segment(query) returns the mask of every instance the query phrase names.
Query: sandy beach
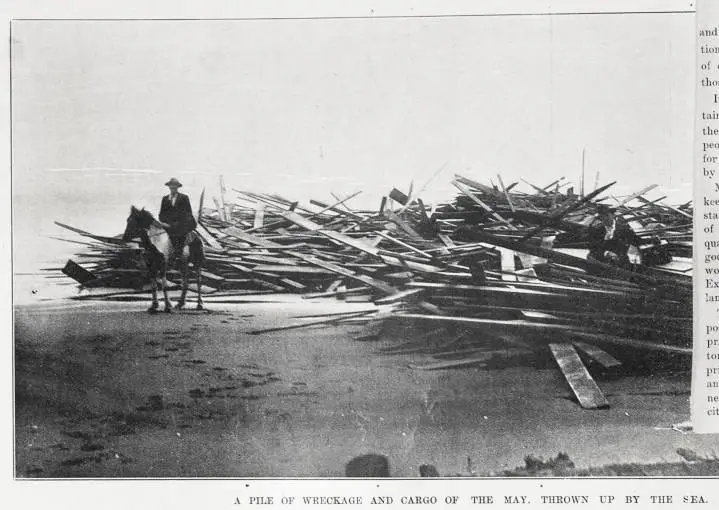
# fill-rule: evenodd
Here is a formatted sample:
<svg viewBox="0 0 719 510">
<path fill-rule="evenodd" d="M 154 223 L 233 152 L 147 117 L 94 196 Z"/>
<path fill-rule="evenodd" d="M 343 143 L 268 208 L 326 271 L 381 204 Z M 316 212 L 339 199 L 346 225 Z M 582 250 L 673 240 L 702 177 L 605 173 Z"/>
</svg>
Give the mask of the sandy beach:
<svg viewBox="0 0 719 510">
<path fill-rule="evenodd" d="M 189 310 L 170 315 L 145 313 L 146 304 L 57 301 L 16 307 L 15 316 L 16 477 L 210 477 L 343 476 L 345 463 L 359 454 L 378 453 L 388 457 L 392 476 L 416 477 L 421 464 L 433 464 L 442 475 L 486 474 L 523 465 L 526 455 L 548 458 L 565 451 L 578 468 L 620 463 L 680 462 L 679 447 L 710 457 L 719 451 L 719 439 L 671 429 L 689 418 L 690 371 L 674 367 L 598 381 L 612 407 L 594 412 L 580 409 L 552 359 L 542 349 L 512 362 L 476 368 L 424 371 L 411 367 L 430 358 L 423 354 L 386 354 L 379 349 L 405 341 L 401 327 L 386 331 L 375 341 L 358 341 L 364 330 L 359 325 L 319 326 L 250 336 L 249 331 L 299 322 L 298 316 L 368 309 L 369 304 L 332 302 L 312 303 L 288 296 L 275 303 L 212 304 L 210 315 Z"/>
</svg>

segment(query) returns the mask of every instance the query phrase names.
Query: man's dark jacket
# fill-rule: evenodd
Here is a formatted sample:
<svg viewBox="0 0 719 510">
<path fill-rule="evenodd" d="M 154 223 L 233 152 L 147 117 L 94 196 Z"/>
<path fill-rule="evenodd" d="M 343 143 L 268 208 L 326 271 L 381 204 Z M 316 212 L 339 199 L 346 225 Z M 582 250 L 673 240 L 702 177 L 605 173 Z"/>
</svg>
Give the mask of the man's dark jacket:
<svg viewBox="0 0 719 510">
<path fill-rule="evenodd" d="M 173 207 L 170 195 L 163 196 L 159 216 L 159 220 L 170 225 L 168 231 L 172 237 L 181 237 L 195 229 L 197 225 L 192 212 L 190 201 L 188 196 L 178 192 L 174 206 Z"/>
</svg>

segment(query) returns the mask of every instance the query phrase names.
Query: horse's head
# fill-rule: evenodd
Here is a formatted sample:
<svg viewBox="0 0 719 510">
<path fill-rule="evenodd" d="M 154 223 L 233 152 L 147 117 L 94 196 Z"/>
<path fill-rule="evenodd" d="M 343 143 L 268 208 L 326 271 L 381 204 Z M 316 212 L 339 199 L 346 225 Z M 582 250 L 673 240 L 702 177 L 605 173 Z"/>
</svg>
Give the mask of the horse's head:
<svg viewBox="0 0 719 510">
<path fill-rule="evenodd" d="M 131 207 L 130 214 L 127 219 L 126 228 L 122 237 L 123 242 L 128 242 L 140 236 L 142 232 L 149 228 L 153 221 L 153 217 L 152 214 L 144 209 L 138 209 L 133 205 Z"/>
</svg>

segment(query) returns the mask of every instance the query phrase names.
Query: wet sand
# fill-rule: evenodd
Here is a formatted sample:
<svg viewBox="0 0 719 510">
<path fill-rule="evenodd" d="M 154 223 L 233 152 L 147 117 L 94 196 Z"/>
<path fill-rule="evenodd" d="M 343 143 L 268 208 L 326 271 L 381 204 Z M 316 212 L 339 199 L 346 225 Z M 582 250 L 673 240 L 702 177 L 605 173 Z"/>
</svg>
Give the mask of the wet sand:
<svg viewBox="0 0 719 510">
<path fill-rule="evenodd" d="M 538 353 L 511 363 L 454 370 L 422 371 L 410 367 L 432 359 L 424 354 L 385 354 L 378 349 L 405 341 L 401 329 L 388 330 L 376 341 L 356 341 L 367 332 L 359 325 L 324 326 L 254 335 L 248 331 L 300 321 L 294 316 L 366 309 L 370 305 L 333 302 L 311 303 L 290 297 L 285 303 L 212 304 L 212 314 L 185 311 L 171 315 L 146 315 L 146 303 L 52 302 L 15 308 L 16 476 L 23 477 L 205 477 L 343 476 L 345 463 L 359 454 L 378 453 L 388 457 L 392 476 L 418 477 L 421 464 L 433 464 L 442 475 L 496 472 L 524 464 L 525 455 L 548 458 L 565 451 L 578 468 L 618 463 L 677 462 L 677 448 L 689 449 L 704 457 L 719 453 L 719 436 L 680 433 L 670 426 L 689 419 L 690 375 L 687 370 L 663 370 L 598 381 L 612 407 L 592 412 L 580 409 L 551 357 Z"/>
</svg>

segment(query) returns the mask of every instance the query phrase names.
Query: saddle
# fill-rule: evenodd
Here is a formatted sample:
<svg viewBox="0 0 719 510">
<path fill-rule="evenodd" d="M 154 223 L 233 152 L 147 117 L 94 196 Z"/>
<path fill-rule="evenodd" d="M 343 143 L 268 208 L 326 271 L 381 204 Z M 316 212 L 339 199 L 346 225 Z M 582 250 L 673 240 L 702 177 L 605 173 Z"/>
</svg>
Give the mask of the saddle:
<svg viewBox="0 0 719 510">
<path fill-rule="evenodd" d="M 202 245 L 202 240 L 198 233 L 194 230 L 193 230 L 185 234 L 177 236 L 170 235 L 170 239 L 173 246 L 173 253 L 170 260 L 173 262 L 177 261 L 178 254 L 181 254 L 186 245 L 189 249 L 190 260 L 198 260 L 204 259 Z"/>
</svg>

